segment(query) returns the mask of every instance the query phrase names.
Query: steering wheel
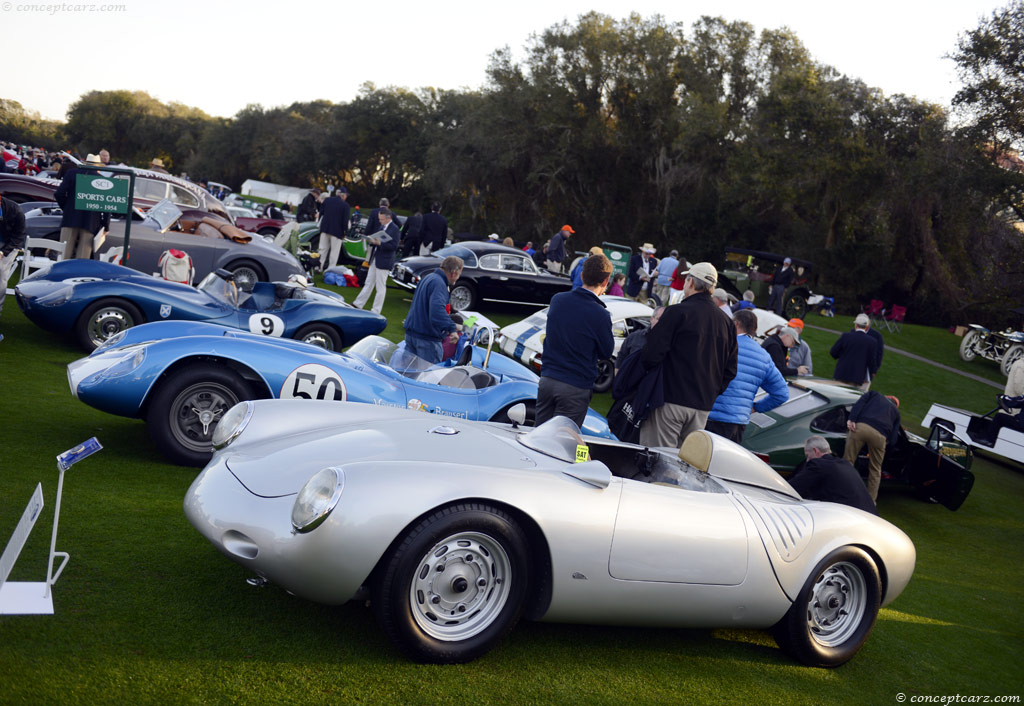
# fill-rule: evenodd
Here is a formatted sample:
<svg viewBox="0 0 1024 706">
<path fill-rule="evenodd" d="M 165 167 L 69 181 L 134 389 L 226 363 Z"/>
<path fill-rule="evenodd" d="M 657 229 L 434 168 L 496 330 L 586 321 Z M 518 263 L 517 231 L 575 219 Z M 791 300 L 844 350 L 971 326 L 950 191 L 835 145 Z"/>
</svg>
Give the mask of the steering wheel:
<svg viewBox="0 0 1024 706">
<path fill-rule="evenodd" d="M 464 366 L 469 365 L 472 360 L 472 347 L 467 341 L 456 363 L 456 366 Z"/>
</svg>

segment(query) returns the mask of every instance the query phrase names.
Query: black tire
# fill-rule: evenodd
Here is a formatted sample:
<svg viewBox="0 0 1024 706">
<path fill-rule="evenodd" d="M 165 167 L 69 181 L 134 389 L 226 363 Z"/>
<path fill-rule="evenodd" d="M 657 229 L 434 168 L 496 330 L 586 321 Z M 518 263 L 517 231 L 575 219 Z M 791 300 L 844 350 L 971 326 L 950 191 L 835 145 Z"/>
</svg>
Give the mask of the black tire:
<svg viewBox="0 0 1024 706">
<path fill-rule="evenodd" d="M 85 350 L 91 352 L 107 339 L 122 331 L 145 322 L 145 318 L 137 306 L 126 300 L 118 298 L 98 300 L 85 309 L 76 322 L 75 327 L 75 335 L 81 347 Z"/>
<path fill-rule="evenodd" d="M 387 635 L 400 650 L 416 661 L 443 664 L 468 662 L 488 652 L 507 635 L 520 617 L 530 580 L 527 537 L 513 518 L 502 510 L 481 503 L 464 503 L 441 509 L 424 518 L 404 535 L 385 559 L 373 588 L 372 603 L 377 620 Z"/>
<path fill-rule="evenodd" d="M 532 400 L 527 400 L 522 402 L 526 407 L 524 426 L 535 426 L 536 418 L 536 402 Z M 500 411 L 492 417 L 490 421 L 507 424 L 512 424 L 511 420 L 508 415 L 508 410 L 517 403 L 513 403 Z"/>
<path fill-rule="evenodd" d="M 662 301 L 658 295 L 651 293 L 648 297 L 646 301 L 646 305 L 653 309 L 655 309 L 662 305 Z"/>
<path fill-rule="evenodd" d="M 852 658 L 862 646 L 875 622 L 881 601 L 881 582 L 876 564 L 867 553 L 857 547 L 847 546 L 833 551 L 814 568 L 789 611 L 773 628 L 773 635 L 781 648 L 801 662 L 809 666 L 830 668 L 840 666 Z"/>
<path fill-rule="evenodd" d="M 250 260 L 238 260 L 227 265 L 225 269 L 233 273 L 235 282 L 239 289 L 243 291 L 251 291 L 256 281 L 266 281 L 267 275 L 262 266 L 255 262 Z"/>
<path fill-rule="evenodd" d="M 465 281 L 458 281 L 451 290 L 450 297 L 451 306 L 453 311 L 474 310 L 478 302 L 476 288 L 471 282 Z"/>
<path fill-rule="evenodd" d="M 801 294 L 795 293 L 788 298 L 784 308 L 785 316 L 789 319 L 795 318 L 804 319 L 807 312 L 807 300 L 805 296 Z"/>
<path fill-rule="evenodd" d="M 332 351 L 340 352 L 342 348 L 342 339 L 340 335 L 334 327 L 325 323 L 312 323 L 304 326 L 299 329 L 294 336 L 295 340 L 302 341 Z"/>
<path fill-rule="evenodd" d="M 213 451 L 212 435 L 218 421 L 225 412 L 240 401 L 254 399 L 250 387 L 237 373 L 223 366 L 209 363 L 195 363 L 171 375 L 158 386 L 149 402 L 146 421 L 151 438 L 159 450 L 171 461 L 180 465 L 202 467 L 209 461 Z"/>
<path fill-rule="evenodd" d="M 608 392 L 611 388 L 614 380 L 615 372 L 615 366 L 614 361 L 608 359 L 604 360 L 599 360 L 597 364 L 598 375 L 595 381 L 593 389 L 594 393 L 603 393 Z"/>
<path fill-rule="evenodd" d="M 272 238 L 276 237 L 280 230 L 279 228 L 269 227 L 265 227 L 257 231 L 259 235 L 261 235 Z"/>
</svg>

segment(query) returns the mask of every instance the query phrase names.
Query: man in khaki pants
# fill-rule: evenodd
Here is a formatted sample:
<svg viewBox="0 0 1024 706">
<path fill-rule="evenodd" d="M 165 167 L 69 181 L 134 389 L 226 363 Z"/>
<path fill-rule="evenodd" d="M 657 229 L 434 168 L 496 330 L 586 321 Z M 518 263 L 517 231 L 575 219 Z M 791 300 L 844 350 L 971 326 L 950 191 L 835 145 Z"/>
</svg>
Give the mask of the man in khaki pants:
<svg viewBox="0 0 1024 706">
<path fill-rule="evenodd" d="M 887 446 L 896 442 L 901 426 L 899 411 L 899 399 L 893 396 L 883 396 L 875 391 L 868 391 L 856 402 L 851 410 L 847 423 L 849 432 L 846 441 L 844 458 L 854 465 L 862 446 L 868 446 L 869 472 L 866 484 L 868 492 L 872 500 L 877 502 L 877 496 L 881 475 L 882 464 Z"/>
<path fill-rule="evenodd" d="M 63 259 L 88 259 L 92 257 L 94 236 L 100 225 L 100 213 L 75 209 L 76 178 L 78 174 L 97 174 L 96 170 L 87 167 L 103 167 L 103 162 L 95 155 L 89 153 L 85 165 L 69 170 L 65 175 L 61 184 L 54 193 L 54 200 L 61 206 L 62 212 L 60 240 L 64 245 Z"/>
</svg>

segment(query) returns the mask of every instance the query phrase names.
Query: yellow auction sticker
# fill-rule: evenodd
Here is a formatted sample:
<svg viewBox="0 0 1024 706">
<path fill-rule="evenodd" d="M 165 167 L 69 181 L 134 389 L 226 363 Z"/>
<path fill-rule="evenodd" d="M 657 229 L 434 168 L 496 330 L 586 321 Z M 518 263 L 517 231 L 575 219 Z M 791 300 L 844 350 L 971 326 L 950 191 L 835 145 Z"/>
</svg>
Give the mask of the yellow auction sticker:
<svg viewBox="0 0 1024 706">
<path fill-rule="evenodd" d="M 590 460 L 588 447 L 585 445 L 577 445 L 576 450 L 575 462 L 578 463 L 585 462 Z"/>
</svg>

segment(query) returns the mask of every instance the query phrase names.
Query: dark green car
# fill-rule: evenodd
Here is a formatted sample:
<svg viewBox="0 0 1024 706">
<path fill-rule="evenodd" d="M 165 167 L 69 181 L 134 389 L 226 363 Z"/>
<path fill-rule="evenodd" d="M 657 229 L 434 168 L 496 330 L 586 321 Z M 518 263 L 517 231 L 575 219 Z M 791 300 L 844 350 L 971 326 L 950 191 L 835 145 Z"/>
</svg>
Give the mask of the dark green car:
<svg viewBox="0 0 1024 706">
<path fill-rule="evenodd" d="M 743 446 L 756 454 L 786 478 L 804 461 L 803 444 L 810 435 L 817 434 L 827 439 L 835 455 L 842 456 L 845 448 L 849 411 L 862 393 L 859 389 L 835 381 L 816 378 L 803 378 L 788 381 L 789 401 L 766 413 L 753 413 L 744 434 Z M 936 501 L 955 511 L 965 500 L 973 485 L 974 477 L 970 470 L 972 455 L 971 448 L 947 430 L 935 428 L 927 440 L 902 429 L 899 442 L 887 450 L 883 464 L 882 483 L 900 483 L 911 486 L 925 499 Z M 856 465 L 863 476 L 867 475 L 867 457 L 863 454 Z"/>
<path fill-rule="evenodd" d="M 758 307 L 767 308 L 770 300 L 771 278 L 781 266 L 786 256 L 766 252 L 734 248 L 727 248 L 725 264 L 721 271 L 724 276 L 719 278 L 719 284 L 737 299 L 742 299 L 743 293 L 749 289 L 755 294 L 754 302 Z M 783 300 L 783 311 L 786 318 L 804 318 L 808 310 L 808 300 L 812 294 L 810 287 L 813 266 L 811 262 L 797 258 L 791 258 L 794 272 L 794 280 L 785 292 Z"/>
</svg>

